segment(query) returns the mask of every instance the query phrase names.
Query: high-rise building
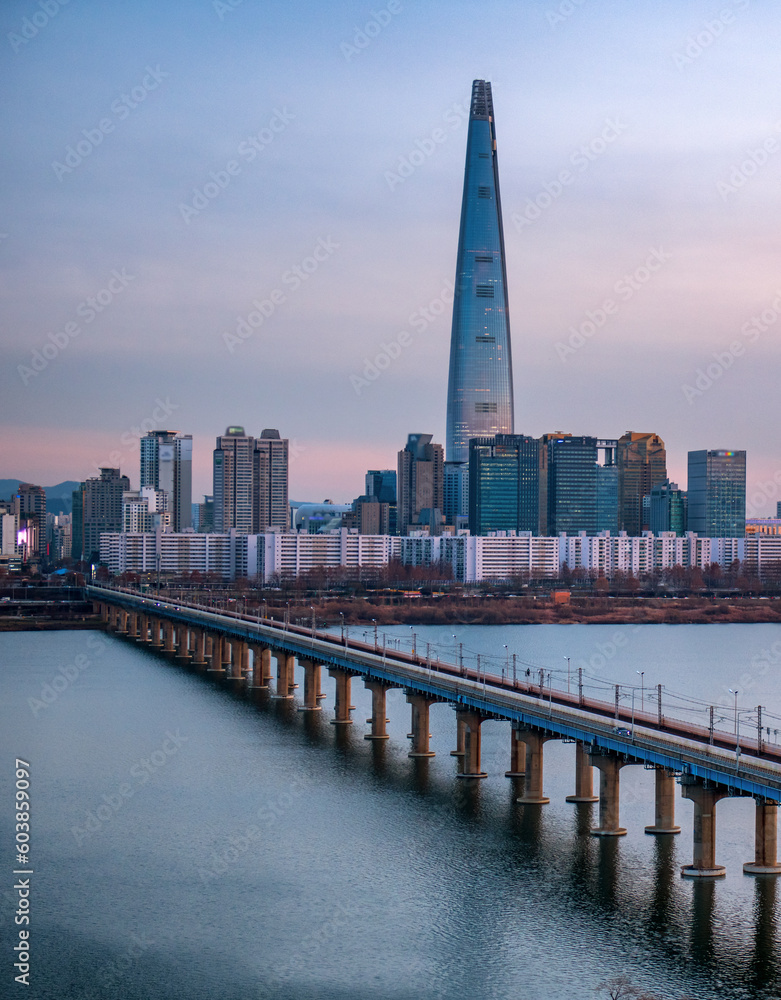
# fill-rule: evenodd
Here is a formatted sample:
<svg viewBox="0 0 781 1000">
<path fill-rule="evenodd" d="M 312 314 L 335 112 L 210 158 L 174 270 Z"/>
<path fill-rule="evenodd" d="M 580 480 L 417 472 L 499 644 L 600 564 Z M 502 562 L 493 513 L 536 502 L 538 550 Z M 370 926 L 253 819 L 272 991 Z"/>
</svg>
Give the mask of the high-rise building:
<svg viewBox="0 0 781 1000">
<path fill-rule="evenodd" d="M 687 499 L 686 492 L 680 489 L 676 483 L 666 480 L 652 487 L 650 498 L 650 530 L 655 534 L 662 532 L 673 532 L 679 536 L 685 535 L 687 528 Z"/>
<path fill-rule="evenodd" d="M 469 462 L 469 438 L 513 433 L 513 394 L 510 331 L 505 256 L 491 84 L 483 80 L 474 80 L 472 92 L 455 282 L 447 406 L 446 452 L 448 462 Z"/>
<path fill-rule="evenodd" d="M 443 469 L 444 459 L 442 445 L 431 443 L 432 434 L 409 434 L 406 447 L 398 453 L 397 523 L 399 535 L 406 535 L 410 526 L 425 525 L 436 528 L 442 519 L 443 501 Z"/>
<path fill-rule="evenodd" d="M 468 529 L 469 499 L 469 462 L 446 462 L 444 464 L 443 496 L 443 513 L 447 523 L 457 529 Z"/>
<path fill-rule="evenodd" d="M 596 442 L 599 459 L 596 472 L 597 506 L 597 532 L 609 531 L 612 535 L 619 531 L 619 475 L 616 461 L 617 441 L 613 439 L 601 439 Z"/>
<path fill-rule="evenodd" d="M 688 452 L 688 530 L 707 537 L 745 537 L 746 494 L 746 451 L 700 450 Z"/>
<path fill-rule="evenodd" d="M 777 501 L 776 514 L 776 518 L 781 518 L 781 501 Z"/>
<path fill-rule="evenodd" d="M 539 440 L 523 435 L 497 435 L 492 438 L 474 438 L 470 440 L 469 477 L 469 531 L 475 535 L 485 535 L 492 531 L 530 531 L 536 535 L 539 524 Z"/>
<path fill-rule="evenodd" d="M 264 533 L 272 530 L 287 531 L 290 526 L 290 510 L 288 498 L 288 439 L 282 439 L 277 429 L 263 429 L 260 438 L 255 440 L 253 459 L 253 492 L 254 504 L 253 533 Z"/>
<path fill-rule="evenodd" d="M 14 498 L 14 513 L 16 518 L 17 536 L 17 547 L 24 561 L 46 555 L 46 491 L 40 486 L 28 483 L 20 483 Z"/>
<path fill-rule="evenodd" d="M 157 490 L 164 490 L 169 496 L 168 510 L 171 515 L 174 531 L 180 532 L 192 526 L 192 436 L 166 430 L 154 430 L 148 432 L 140 441 L 140 488 L 151 487 Z"/>
<path fill-rule="evenodd" d="M 116 468 L 100 468 L 100 476 L 86 480 L 73 494 L 72 557 L 77 560 L 91 561 L 98 558 L 101 533 L 123 532 L 123 493 L 130 490 L 129 479 Z"/>
<path fill-rule="evenodd" d="M 647 433 L 627 432 L 617 441 L 616 462 L 618 469 L 618 501 L 619 529 L 631 536 L 637 536 L 650 527 L 644 512 L 650 509 L 647 503 L 644 509 L 643 499 L 650 496 L 653 487 L 667 479 L 665 444 L 657 434 Z"/>
<path fill-rule="evenodd" d="M 547 529 L 549 536 L 563 533 L 574 534 L 583 531 L 592 536 L 597 530 L 597 474 L 598 462 L 597 439 L 592 437 L 546 435 L 547 443 Z"/>
<path fill-rule="evenodd" d="M 376 497 L 380 503 L 388 503 L 388 533 L 393 535 L 397 534 L 397 470 L 389 470 L 368 470 L 365 477 L 365 496 Z"/>
<path fill-rule="evenodd" d="M 272 530 L 287 531 L 290 525 L 290 515 L 288 497 L 288 439 L 282 439 L 277 429 L 265 429 L 257 439 L 245 433 L 243 426 L 227 427 L 225 435 L 218 437 L 213 455 L 214 532 L 223 533 L 235 528 L 240 534 L 250 534 Z"/>
<path fill-rule="evenodd" d="M 192 512 L 193 527 L 196 532 L 203 533 L 214 533 L 214 505 L 213 496 L 205 495 L 202 502 L 192 504 Z"/>
</svg>

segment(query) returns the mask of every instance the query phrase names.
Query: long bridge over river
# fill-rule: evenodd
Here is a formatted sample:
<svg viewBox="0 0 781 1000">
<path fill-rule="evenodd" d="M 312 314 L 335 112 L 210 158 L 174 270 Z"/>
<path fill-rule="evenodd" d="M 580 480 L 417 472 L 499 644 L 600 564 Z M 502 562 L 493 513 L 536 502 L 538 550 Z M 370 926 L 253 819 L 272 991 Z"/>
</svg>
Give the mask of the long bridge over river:
<svg viewBox="0 0 781 1000">
<path fill-rule="evenodd" d="M 321 669 L 326 668 L 335 683 L 334 725 L 351 725 L 351 679 L 360 677 L 373 697 L 368 740 L 387 740 L 386 695 L 390 688 L 402 688 L 411 707 L 411 757 L 429 757 L 429 710 L 434 703 L 450 703 L 456 710 L 455 756 L 463 758 L 458 778 L 473 781 L 487 776 L 481 769 L 481 724 L 490 718 L 511 722 L 508 778 L 524 778 L 520 803 L 539 806 L 549 801 L 543 790 L 544 744 L 553 739 L 575 744 L 575 790 L 568 802 L 599 802 L 599 825 L 591 831 L 594 836 L 613 837 L 627 833 L 619 822 L 620 770 L 629 764 L 655 770 L 655 816 L 645 833 L 664 837 L 681 832 L 675 821 L 675 783 L 694 805 L 693 862 L 681 869 L 686 877 L 712 877 L 726 874 L 715 858 L 716 802 L 727 796 L 752 796 L 756 801 L 755 858 L 742 866 L 746 874 L 781 875 L 777 854 L 777 815 L 781 792 L 781 747 L 763 740 L 760 713 L 756 739 L 716 731 L 712 711 L 708 728 L 665 716 L 660 685 L 653 714 L 621 705 L 617 686 L 614 704 L 583 696 L 582 682 L 574 693 L 546 688 L 544 677 L 495 676 L 454 663 L 385 648 L 370 643 L 298 626 L 149 597 L 129 591 L 92 586 L 85 589 L 109 629 L 215 676 L 228 678 L 278 699 L 293 699 L 295 661 L 304 671 L 303 711 L 321 710 Z M 594 796 L 593 769 L 599 770 L 599 796 Z"/>
</svg>

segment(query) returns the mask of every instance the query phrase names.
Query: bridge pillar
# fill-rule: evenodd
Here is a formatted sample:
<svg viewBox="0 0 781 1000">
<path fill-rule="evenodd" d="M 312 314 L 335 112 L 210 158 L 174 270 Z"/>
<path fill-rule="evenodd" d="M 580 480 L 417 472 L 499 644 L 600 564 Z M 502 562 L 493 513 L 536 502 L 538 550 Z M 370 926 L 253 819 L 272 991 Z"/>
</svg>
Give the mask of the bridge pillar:
<svg viewBox="0 0 781 1000">
<path fill-rule="evenodd" d="M 284 651 L 274 651 L 274 655 L 277 661 L 277 676 L 275 692 L 271 697 L 275 699 L 287 700 L 293 697 L 291 691 L 293 684 L 295 656 Z"/>
<path fill-rule="evenodd" d="M 267 647 L 263 647 L 256 644 L 252 646 L 253 658 L 252 687 L 256 689 L 268 689 L 271 676 L 271 649 Z"/>
<path fill-rule="evenodd" d="M 337 668 L 329 668 L 328 673 L 335 681 L 335 717 L 330 723 L 340 725 L 353 724 L 350 716 L 351 704 L 351 675 L 345 671 Z"/>
<path fill-rule="evenodd" d="M 239 680 L 243 679 L 246 673 L 245 668 L 245 658 L 248 653 L 247 643 L 239 639 L 231 639 L 229 644 L 230 656 L 229 677 L 233 680 Z"/>
<path fill-rule="evenodd" d="M 387 722 L 386 711 L 386 698 L 388 687 L 385 683 L 372 679 L 365 679 L 365 687 L 372 693 L 372 700 L 371 733 L 364 736 L 365 740 L 382 740 L 389 739 L 386 727 Z"/>
<path fill-rule="evenodd" d="M 576 773 L 575 794 L 567 797 L 564 801 L 574 803 L 584 803 L 595 802 L 599 800 L 593 791 L 593 768 L 592 761 L 582 742 L 578 741 L 576 745 L 576 756 L 575 767 Z"/>
<path fill-rule="evenodd" d="M 545 742 L 555 737 L 546 737 L 541 733 L 534 730 L 519 729 L 518 731 L 526 745 L 525 779 L 524 794 L 515 801 L 522 804 L 545 804 L 549 802 L 549 798 L 543 795 L 543 747 Z"/>
<path fill-rule="evenodd" d="M 681 828 L 675 824 L 675 781 L 673 772 L 663 767 L 657 766 L 655 770 L 655 820 L 654 825 L 645 827 L 645 833 L 655 835 L 677 834 L 681 832 Z"/>
<path fill-rule="evenodd" d="M 224 673 L 223 660 L 223 637 L 218 634 L 211 634 L 208 672 L 214 674 L 220 674 Z"/>
<path fill-rule="evenodd" d="M 456 749 L 450 752 L 450 756 L 465 756 L 465 748 L 466 724 L 462 718 L 460 713 L 457 713 L 457 730 Z"/>
<path fill-rule="evenodd" d="M 117 630 L 118 634 L 126 635 L 128 631 L 128 621 L 129 613 L 123 609 L 119 609 L 118 611 Z"/>
<path fill-rule="evenodd" d="M 164 649 L 166 653 L 174 653 L 174 624 L 166 620 L 163 624 L 164 640 Z"/>
<path fill-rule="evenodd" d="M 694 803 L 693 843 L 693 861 L 691 865 L 682 867 L 681 874 L 686 877 L 718 877 L 726 875 L 726 868 L 715 863 L 715 807 L 717 802 L 728 794 L 710 785 L 706 786 L 703 778 L 687 775 L 681 779 L 681 795 Z"/>
<path fill-rule="evenodd" d="M 138 633 L 138 614 L 134 611 L 130 611 L 128 617 L 128 637 L 136 640 Z"/>
<path fill-rule="evenodd" d="M 435 755 L 429 748 L 429 713 L 430 705 L 437 700 L 421 694 L 408 691 L 405 698 L 411 707 L 411 729 L 412 743 L 408 757 L 431 757 Z"/>
<path fill-rule="evenodd" d="M 520 736 L 519 731 L 516 726 L 511 726 L 510 768 L 505 774 L 508 778 L 521 777 L 525 775 L 526 748 L 526 744 Z"/>
<path fill-rule="evenodd" d="M 102 602 L 99 606 L 101 618 L 103 622 L 107 623 L 109 620 L 109 613 L 110 609 L 108 605 Z"/>
<path fill-rule="evenodd" d="M 162 648 L 161 633 L 161 619 L 154 617 L 150 618 L 151 630 L 151 639 L 150 643 L 151 647 L 158 650 Z"/>
<path fill-rule="evenodd" d="M 202 667 L 206 665 L 206 634 L 204 630 L 199 628 L 193 630 L 194 634 L 194 647 L 192 663 L 195 666 Z"/>
<path fill-rule="evenodd" d="M 472 779 L 481 779 L 487 777 L 487 773 L 481 770 L 481 727 L 484 717 L 476 712 L 466 710 L 459 713 L 464 723 L 464 749 L 463 770 L 457 774 L 457 778 Z"/>
<path fill-rule="evenodd" d="M 610 753 L 606 754 L 602 753 L 591 756 L 591 764 L 600 770 L 599 818 L 599 826 L 590 830 L 592 836 L 622 836 L 627 834 L 626 828 L 621 828 L 619 818 L 620 788 L 620 770 L 625 762 L 620 760 L 617 755 Z"/>
<path fill-rule="evenodd" d="M 139 616 L 139 624 L 137 640 L 141 643 L 147 643 L 149 640 L 149 619 L 148 615 L 141 613 Z"/>
<path fill-rule="evenodd" d="M 302 659 L 298 661 L 304 670 L 304 702 L 303 706 L 299 707 L 298 711 L 320 711 L 321 709 L 317 696 L 320 689 L 320 685 L 321 663 L 311 660 Z"/>
<path fill-rule="evenodd" d="M 177 626 L 176 658 L 185 661 L 190 659 L 190 630 L 188 626 L 182 625 Z"/>
<path fill-rule="evenodd" d="M 756 797 L 755 852 L 755 861 L 743 864 L 743 870 L 745 874 L 764 874 L 777 875 L 781 874 L 781 866 L 777 859 L 777 821 L 778 803 L 761 797 Z"/>
</svg>

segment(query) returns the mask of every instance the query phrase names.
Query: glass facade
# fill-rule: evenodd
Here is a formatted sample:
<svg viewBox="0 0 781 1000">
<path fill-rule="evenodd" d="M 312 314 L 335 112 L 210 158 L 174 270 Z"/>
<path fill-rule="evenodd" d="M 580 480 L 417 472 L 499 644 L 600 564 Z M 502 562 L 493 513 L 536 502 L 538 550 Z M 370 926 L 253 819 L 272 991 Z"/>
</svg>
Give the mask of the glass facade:
<svg viewBox="0 0 781 1000">
<path fill-rule="evenodd" d="M 553 436 L 548 441 L 547 497 L 548 505 L 548 535 L 554 535 L 564 532 L 574 535 L 583 530 L 590 535 L 596 534 L 598 528 L 597 483 L 598 458 L 597 439 L 583 436 Z"/>
<path fill-rule="evenodd" d="M 688 453 L 688 530 L 707 537 L 745 537 L 746 482 L 746 451 L 715 450 L 711 451 L 702 450 Z"/>
<path fill-rule="evenodd" d="M 494 438 L 474 438 L 470 440 L 469 479 L 469 529 L 473 535 L 484 535 L 492 531 L 530 531 L 537 535 L 539 524 L 539 443 L 537 439 L 521 435 L 498 435 Z"/>
<path fill-rule="evenodd" d="M 468 135 L 455 284 L 447 407 L 446 457 L 449 462 L 468 462 L 470 438 L 513 433 L 513 396 L 510 333 L 505 258 L 491 84 L 477 79 L 473 85 Z"/>
</svg>

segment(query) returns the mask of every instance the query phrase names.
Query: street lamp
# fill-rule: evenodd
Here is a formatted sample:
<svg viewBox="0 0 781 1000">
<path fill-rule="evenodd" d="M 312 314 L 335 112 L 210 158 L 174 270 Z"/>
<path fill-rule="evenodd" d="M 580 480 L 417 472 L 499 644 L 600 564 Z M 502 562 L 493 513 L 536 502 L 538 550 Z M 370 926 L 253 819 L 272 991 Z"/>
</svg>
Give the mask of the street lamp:
<svg viewBox="0 0 781 1000">
<path fill-rule="evenodd" d="M 309 606 L 312 613 L 312 636 L 314 637 L 316 629 L 316 625 L 315 612 L 314 606 Z"/>
<path fill-rule="evenodd" d="M 567 663 L 567 689 L 568 695 L 570 692 L 570 656 L 565 656 Z"/>
<path fill-rule="evenodd" d="M 739 690 L 728 689 L 728 691 L 734 695 L 734 730 L 737 737 L 738 731 L 738 716 L 737 701 Z"/>
<path fill-rule="evenodd" d="M 503 679 L 509 679 L 509 652 L 507 644 L 503 644 L 505 651 L 505 666 L 504 675 Z"/>
<path fill-rule="evenodd" d="M 344 629 L 345 625 L 344 614 L 343 612 L 339 612 L 340 618 L 341 634 L 341 638 L 343 644 L 344 642 Z"/>
<path fill-rule="evenodd" d="M 376 651 L 378 643 L 377 630 L 377 624 L 376 619 L 371 619 L 374 627 L 374 645 Z"/>
<path fill-rule="evenodd" d="M 644 701 L 644 671 L 636 670 L 636 672 L 641 678 L 641 710 L 642 712 Z"/>
<path fill-rule="evenodd" d="M 412 653 L 413 657 L 416 657 L 416 635 L 412 625 L 409 626 L 412 636 Z"/>
</svg>

